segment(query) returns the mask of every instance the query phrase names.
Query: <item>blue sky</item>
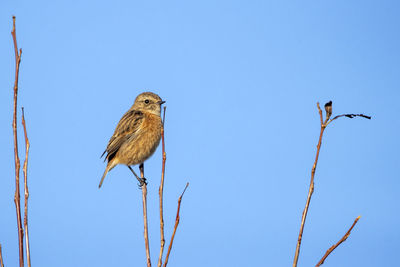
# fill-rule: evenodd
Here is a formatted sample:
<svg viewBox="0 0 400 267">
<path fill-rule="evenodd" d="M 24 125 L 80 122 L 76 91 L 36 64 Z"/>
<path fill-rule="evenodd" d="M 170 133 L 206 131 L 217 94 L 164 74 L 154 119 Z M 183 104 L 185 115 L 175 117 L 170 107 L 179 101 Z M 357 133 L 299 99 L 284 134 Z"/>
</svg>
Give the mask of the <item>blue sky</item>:
<svg viewBox="0 0 400 267">
<path fill-rule="evenodd" d="M 100 157 L 119 119 L 142 91 L 154 91 L 167 101 L 166 136 L 167 161 L 164 207 L 166 236 L 169 241 L 175 217 L 177 200 L 186 183 L 191 183 L 182 202 L 181 219 L 168 266 L 291 266 L 319 133 L 319 118 L 315 103 L 333 100 L 333 113 L 364 113 L 372 116 L 373 120 L 343 118 L 330 125 L 325 133 L 315 179 L 315 189 L 303 237 L 299 266 L 314 266 L 331 245 L 339 240 L 358 215 L 362 216 L 349 238 L 327 260 L 323 266 L 395 266 L 398 262 L 400 217 L 398 213 L 400 183 L 398 174 L 399 120 L 397 115 L 400 62 L 398 29 L 400 24 L 398 1 L 76 1 L 6 1 L 0 3 L 0 146 L 3 150 L 0 154 L 0 241 L 6 266 L 16 266 L 18 254 L 14 196 L 14 166 L 11 122 L 14 58 L 11 34 L 12 15 L 16 15 L 18 44 L 23 50 L 20 74 L 19 107 L 24 105 L 31 147 L 29 162 L 29 214 L 32 266 L 145 266 L 141 194 L 129 169 L 121 165 L 110 172 L 101 190 L 97 187 L 105 166 Z M 154 266 L 159 247 L 158 188 L 161 170 L 161 148 L 144 164 L 148 182 L 148 207 L 151 252 Z M 22 161 L 24 149 L 19 115 L 20 154 Z"/>
</svg>

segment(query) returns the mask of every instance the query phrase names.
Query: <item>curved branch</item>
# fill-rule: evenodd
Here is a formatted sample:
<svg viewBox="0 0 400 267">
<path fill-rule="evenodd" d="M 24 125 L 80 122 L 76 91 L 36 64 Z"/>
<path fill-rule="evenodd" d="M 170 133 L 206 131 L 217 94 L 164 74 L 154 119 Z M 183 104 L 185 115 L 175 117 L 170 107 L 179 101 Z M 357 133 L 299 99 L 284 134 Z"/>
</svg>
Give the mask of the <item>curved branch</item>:
<svg viewBox="0 0 400 267">
<path fill-rule="evenodd" d="M 342 115 L 338 115 L 333 118 L 326 123 L 326 126 L 330 124 L 333 121 L 341 117 L 346 117 L 350 118 L 359 117 L 365 118 L 370 120 L 373 117 L 362 114 L 340 114 Z"/>
</svg>

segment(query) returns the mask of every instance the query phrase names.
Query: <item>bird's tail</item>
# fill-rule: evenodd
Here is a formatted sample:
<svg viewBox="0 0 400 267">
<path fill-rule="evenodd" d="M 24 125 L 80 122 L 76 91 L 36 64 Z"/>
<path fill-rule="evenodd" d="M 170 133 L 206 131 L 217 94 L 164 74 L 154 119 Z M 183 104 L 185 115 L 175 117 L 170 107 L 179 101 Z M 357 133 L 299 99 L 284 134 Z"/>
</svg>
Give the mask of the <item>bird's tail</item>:
<svg viewBox="0 0 400 267">
<path fill-rule="evenodd" d="M 101 188 L 103 182 L 108 172 L 115 167 L 116 163 L 113 162 L 115 161 L 110 161 L 112 162 L 108 162 L 107 166 L 104 172 L 100 182 L 99 184 L 99 188 Z"/>
</svg>

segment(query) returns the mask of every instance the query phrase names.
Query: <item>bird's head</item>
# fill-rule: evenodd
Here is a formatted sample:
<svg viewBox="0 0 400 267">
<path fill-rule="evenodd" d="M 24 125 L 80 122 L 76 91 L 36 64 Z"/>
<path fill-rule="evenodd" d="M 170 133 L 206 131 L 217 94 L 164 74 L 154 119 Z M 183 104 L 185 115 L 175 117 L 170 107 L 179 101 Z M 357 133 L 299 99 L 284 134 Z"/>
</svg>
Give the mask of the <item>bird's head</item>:
<svg viewBox="0 0 400 267">
<path fill-rule="evenodd" d="M 140 94 L 136 97 L 133 107 L 132 105 L 132 109 L 137 110 L 144 112 L 147 112 L 160 116 L 161 112 L 161 105 L 166 102 L 162 100 L 157 94 L 150 92 L 145 92 Z"/>
</svg>

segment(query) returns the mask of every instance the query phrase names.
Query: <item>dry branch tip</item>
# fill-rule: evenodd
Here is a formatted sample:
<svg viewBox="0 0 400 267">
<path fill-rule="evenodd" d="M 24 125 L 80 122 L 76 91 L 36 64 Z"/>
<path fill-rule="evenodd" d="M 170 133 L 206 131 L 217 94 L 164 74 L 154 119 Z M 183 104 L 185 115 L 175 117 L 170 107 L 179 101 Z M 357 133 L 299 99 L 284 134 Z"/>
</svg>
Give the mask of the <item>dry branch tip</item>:
<svg viewBox="0 0 400 267">
<path fill-rule="evenodd" d="M 188 181 L 180 197 L 181 198 L 182 198 L 185 192 L 189 185 L 189 183 Z"/>
</svg>

